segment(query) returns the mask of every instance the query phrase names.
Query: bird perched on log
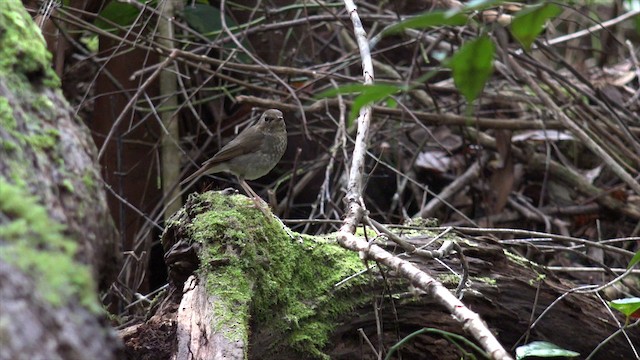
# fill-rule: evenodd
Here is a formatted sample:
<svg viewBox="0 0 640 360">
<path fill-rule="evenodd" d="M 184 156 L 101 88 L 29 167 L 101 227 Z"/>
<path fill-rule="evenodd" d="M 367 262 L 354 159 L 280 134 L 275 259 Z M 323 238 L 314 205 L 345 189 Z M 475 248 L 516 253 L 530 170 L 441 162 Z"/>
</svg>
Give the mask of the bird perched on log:
<svg viewBox="0 0 640 360">
<path fill-rule="evenodd" d="M 226 145 L 210 159 L 204 162 L 201 168 L 181 182 L 181 185 L 189 184 L 202 176 L 222 172 L 227 172 L 236 176 L 246 193 L 252 197 L 259 208 L 259 197 L 246 182 L 246 180 L 255 180 L 269 173 L 281 159 L 287 146 L 287 133 L 282 111 L 275 109 L 269 109 L 264 112 L 256 123 L 248 127 Z"/>
</svg>

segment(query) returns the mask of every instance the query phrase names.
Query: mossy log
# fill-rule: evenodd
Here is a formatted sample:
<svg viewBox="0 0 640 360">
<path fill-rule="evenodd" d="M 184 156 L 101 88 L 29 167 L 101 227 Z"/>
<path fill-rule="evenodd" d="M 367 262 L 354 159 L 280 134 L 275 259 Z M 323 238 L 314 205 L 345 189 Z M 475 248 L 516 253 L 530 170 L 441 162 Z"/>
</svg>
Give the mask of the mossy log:
<svg viewBox="0 0 640 360">
<path fill-rule="evenodd" d="M 106 316 L 97 298 L 98 284 L 106 288 L 115 279 L 120 255 L 115 227 L 111 220 L 95 160 L 96 149 L 86 128 L 76 117 L 59 90 L 59 80 L 50 68 L 50 58 L 40 33 L 19 0 L 1 0 L 0 5 L 0 359 L 115 359 L 119 357 L 120 343 L 106 321 Z"/>
<path fill-rule="evenodd" d="M 359 277 L 340 286 L 336 286 L 342 279 L 365 269 L 357 254 L 346 252 L 330 240 L 298 236 L 291 237 L 276 218 L 266 219 L 247 197 L 209 192 L 202 195 L 190 197 L 186 206 L 171 219 L 163 236 L 163 241 L 172 285 L 177 289 L 185 289 L 189 300 L 207 298 L 196 302 L 210 304 L 206 317 L 214 322 L 200 321 L 202 331 L 212 338 L 203 338 L 202 344 L 223 346 L 226 352 L 215 349 L 223 358 L 242 358 L 256 346 L 246 346 L 251 342 L 265 336 L 270 344 L 259 356 L 294 353 L 322 355 L 322 350 L 338 317 L 368 300 L 369 296 L 360 289 L 369 281 L 367 277 Z M 182 336 L 193 328 L 182 319 L 193 317 L 183 297 L 179 307 L 177 321 L 178 353 L 183 352 L 181 338 L 195 339 L 194 335 Z M 185 278 L 193 273 L 197 269 L 195 280 L 184 285 Z M 220 338 L 227 339 L 226 345 Z"/>
<path fill-rule="evenodd" d="M 210 192 L 190 197 L 184 207 L 170 221 L 162 239 L 170 272 L 170 290 L 163 297 L 150 320 L 127 332 L 125 339 L 131 358 L 282 359 L 377 359 L 377 352 L 384 352 L 409 334 L 424 328 L 436 329 L 414 337 L 403 346 L 398 354 L 407 359 L 460 359 L 463 355 L 461 349 L 445 339 L 438 330 L 465 335 L 463 327 L 426 294 L 413 288 L 408 282 L 340 247 L 331 236 L 325 237 L 290 236 L 275 218 L 267 219 L 243 196 Z M 427 249 L 436 250 L 442 240 L 456 241 L 463 253 L 454 252 L 437 260 L 401 254 L 454 290 L 459 286 L 462 261 L 468 265 L 468 279 L 461 293 L 465 304 L 480 315 L 508 350 L 526 341 L 545 340 L 586 356 L 602 341 L 618 329 L 614 320 L 594 295 L 572 294 L 553 305 L 533 329 L 529 329 L 530 319 L 535 318 L 573 286 L 545 273 L 536 265 L 507 252 L 488 238 L 466 239 L 451 235 L 430 244 L 436 234 L 428 230 L 417 228 L 402 235 L 416 246 L 428 245 Z M 633 355 L 623 336 L 615 336 L 595 353 L 594 359 L 626 359 Z M 632 342 L 640 342 L 640 334 L 629 334 Z M 158 352 L 148 346 L 154 343 L 162 343 Z M 475 351 L 463 344 L 465 351 Z"/>
</svg>

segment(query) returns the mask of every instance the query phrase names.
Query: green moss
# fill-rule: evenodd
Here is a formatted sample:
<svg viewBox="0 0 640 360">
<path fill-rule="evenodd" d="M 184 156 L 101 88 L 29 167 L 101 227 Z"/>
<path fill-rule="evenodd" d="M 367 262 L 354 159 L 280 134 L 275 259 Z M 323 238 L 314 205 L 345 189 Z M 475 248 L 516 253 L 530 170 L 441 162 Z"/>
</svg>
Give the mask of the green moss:
<svg viewBox="0 0 640 360">
<path fill-rule="evenodd" d="M 7 98 L 3 97 L 0 97 L 0 127 L 4 128 L 8 131 L 15 130 L 17 126 L 16 120 L 15 120 L 11 106 Z"/>
<path fill-rule="evenodd" d="M 51 135 L 51 133 L 45 133 L 41 134 L 34 134 L 23 138 L 32 146 L 37 149 L 44 150 L 48 150 L 53 149 L 56 145 L 58 140 L 57 137 Z"/>
<path fill-rule="evenodd" d="M 539 283 L 544 281 L 546 278 L 546 274 L 542 274 L 538 273 L 537 278 L 535 278 L 529 279 L 529 284 L 532 286 L 538 286 Z"/>
<path fill-rule="evenodd" d="M 543 269 L 540 265 L 521 256 L 511 252 L 503 248 L 504 255 L 505 254 L 507 259 L 521 266 L 529 268 L 534 271 L 537 275 L 537 279 L 530 279 L 529 281 L 535 282 L 544 277 Z"/>
<path fill-rule="evenodd" d="M 56 129 L 42 130 L 42 119 L 55 119 L 57 107 L 41 89 L 40 84 L 51 82 L 53 87 L 59 86 L 56 76 L 51 69 L 50 62 L 50 57 L 39 31 L 19 1 L 15 0 L 0 1 L 0 77 L 5 85 L 13 91 L 14 96 L 10 98 L 0 98 L 0 126 L 11 136 L 2 140 L 1 149 L 7 151 L 17 151 L 26 145 L 42 150 L 54 148 L 58 140 L 59 134 Z M 14 111 L 28 117 L 33 112 L 31 108 L 35 109 L 37 115 L 22 119 L 19 126 L 14 115 Z"/>
<path fill-rule="evenodd" d="M 74 187 L 73 183 L 70 179 L 66 178 L 62 181 L 63 188 L 64 187 L 68 192 L 73 193 L 74 191 Z"/>
<path fill-rule="evenodd" d="M 207 276 L 206 288 L 208 293 L 216 295 L 218 299 L 222 300 L 214 309 L 214 325 L 213 330 L 219 332 L 224 328 L 224 334 L 227 335 L 230 341 L 246 340 L 249 321 L 249 307 L 251 299 L 251 286 L 245 274 L 241 273 L 241 267 L 232 265 L 223 267 L 216 271 L 216 276 Z"/>
<path fill-rule="evenodd" d="M 374 230 L 369 227 L 366 227 L 366 235 L 369 240 L 370 240 L 376 237 L 378 235 L 377 234 Z M 357 227 L 354 235 L 360 237 L 361 237 L 365 236 L 365 232 L 363 227 L 362 226 L 358 226 L 360 227 Z"/>
<path fill-rule="evenodd" d="M 369 300 L 368 296 L 353 289 L 343 291 L 346 287 L 361 286 L 369 281 L 364 277 L 357 277 L 338 288 L 334 286 L 343 279 L 363 270 L 363 265 L 357 254 L 343 249 L 333 240 L 305 236 L 298 239 L 291 239 L 274 218 L 267 219 L 246 197 L 240 195 L 226 196 L 210 192 L 199 196 L 195 208 L 204 211 L 195 217 L 189 228 L 191 239 L 206 245 L 201 253 L 201 268 L 206 278 L 209 292 L 226 302 L 225 309 L 221 309 L 218 315 L 225 326 L 240 329 L 234 336 L 246 339 L 248 335 L 248 318 L 237 319 L 237 314 L 250 309 L 252 323 L 274 333 L 288 336 L 288 344 L 278 344 L 273 347 L 285 346 L 319 358 L 327 357 L 322 351 L 337 320 L 348 311 Z M 224 320 L 223 312 L 232 317 Z"/>
<path fill-rule="evenodd" d="M 521 256 L 507 250 L 503 250 L 503 251 L 506 256 L 508 260 L 512 261 L 517 264 L 527 267 L 535 263 L 533 263 L 529 260 Z"/>
<path fill-rule="evenodd" d="M 12 152 L 17 150 L 18 148 L 13 142 L 2 140 L 0 140 L 0 142 L 2 149 L 6 152 Z"/>
<path fill-rule="evenodd" d="M 37 80 L 47 86 L 54 87 L 59 87 L 59 79 L 51 68 L 51 56 L 45 45 L 44 40 L 39 30 L 19 0 L 2 0 L 0 4 L 0 76 L 6 77 L 12 75 L 32 80 Z"/>
<path fill-rule="evenodd" d="M 86 188 L 90 190 L 92 190 L 95 186 L 95 180 L 93 174 L 89 171 L 91 170 L 87 170 L 82 177 L 82 181 Z"/>
<path fill-rule="evenodd" d="M 56 148 L 59 137 L 58 130 L 46 128 L 47 120 L 55 121 L 59 108 L 48 97 L 49 91 L 46 87 L 57 88 L 61 84 L 50 66 L 51 58 L 40 32 L 19 0 L 1 0 L 0 5 L 0 82 L 14 93 L 8 98 L 0 97 L 0 128 L 9 136 L 4 136 L 0 148 L 0 156 L 8 169 L 6 173 L 10 181 L 0 175 L 0 238 L 2 242 L 0 249 L 0 257 L 33 278 L 36 288 L 36 296 L 56 306 L 62 305 L 74 298 L 86 307 L 98 311 L 94 287 L 89 269 L 84 265 L 75 262 L 76 244 L 63 236 L 64 227 L 50 219 L 44 207 L 25 190 L 26 180 L 33 178 L 29 164 L 32 158 L 27 161 L 23 149 L 30 147 L 37 150 Z M 67 179 L 62 185 L 68 188 L 71 183 Z M 13 114 L 21 114 L 19 119 Z M 58 155 L 54 152 L 50 152 L 54 156 Z"/>
<path fill-rule="evenodd" d="M 18 150 L 18 149 L 17 145 L 10 141 L 0 139 L 0 147 L 6 152 L 12 152 Z"/>
<path fill-rule="evenodd" d="M 479 282 L 481 282 L 488 285 L 495 286 L 497 285 L 497 281 L 495 279 L 488 277 L 471 277 L 471 280 Z"/>
<path fill-rule="evenodd" d="M 44 96 L 34 96 L 35 93 L 24 89 L 17 85 L 14 89 L 18 95 L 15 97 L 23 99 L 23 103 L 33 106 L 37 99 L 40 99 L 36 114 L 22 120 L 24 128 L 19 130 L 13 114 L 3 115 L 3 105 L 0 97 L 0 124 L 19 144 L 23 145 L 27 144 L 39 150 L 46 150 L 53 149 L 59 141 L 60 135 L 59 131 L 54 128 L 43 128 L 43 121 L 40 119 L 55 119 L 57 115 L 55 113 L 56 110 L 51 101 Z M 25 111 L 25 109 L 20 109 L 22 114 L 26 116 L 30 116 L 33 111 Z M 11 108 L 12 106 L 20 107 L 20 104 L 9 104 L 8 101 L 5 105 Z"/>
<path fill-rule="evenodd" d="M 90 271 L 87 266 L 78 263 L 73 260 L 77 247 L 75 243 L 67 239 L 62 234 L 65 227 L 50 219 L 44 207 L 39 204 L 37 200 L 20 187 L 6 181 L 5 177 L 0 177 L 0 211 L 8 221 L 0 224 L 0 237 L 3 241 L 0 256 L 4 261 L 17 267 L 33 278 L 36 285 L 37 294 L 54 306 L 60 306 L 68 302 L 72 297 L 78 299 L 82 305 L 94 311 L 99 311 L 95 290 Z"/>
<path fill-rule="evenodd" d="M 450 287 L 454 287 L 458 285 L 460 281 L 460 277 L 459 276 L 454 274 L 449 273 L 447 274 L 441 274 L 437 276 L 437 280 L 444 285 Z"/>
<path fill-rule="evenodd" d="M 37 96 L 32 104 L 33 107 L 42 113 L 51 113 L 55 110 L 55 106 L 49 97 L 45 96 L 47 95 L 39 94 L 41 95 Z"/>
<path fill-rule="evenodd" d="M 436 218 L 425 218 L 417 217 L 415 218 L 411 218 L 406 221 L 404 225 L 408 226 L 417 227 L 435 227 L 439 226 L 439 220 Z"/>
<path fill-rule="evenodd" d="M 26 144 L 37 150 L 51 150 L 55 148 L 59 140 L 59 133 L 57 130 L 53 129 L 44 130 L 40 128 L 40 124 L 34 120 L 32 123 L 30 120 L 27 126 L 31 127 L 30 134 L 27 134 L 14 129 L 6 128 L 8 134 L 12 135 L 14 142 L 12 142 L 6 139 L 2 142 L 5 149 L 10 149 L 14 150 Z M 51 153 L 52 155 L 56 155 L 55 153 Z"/>
</svg>

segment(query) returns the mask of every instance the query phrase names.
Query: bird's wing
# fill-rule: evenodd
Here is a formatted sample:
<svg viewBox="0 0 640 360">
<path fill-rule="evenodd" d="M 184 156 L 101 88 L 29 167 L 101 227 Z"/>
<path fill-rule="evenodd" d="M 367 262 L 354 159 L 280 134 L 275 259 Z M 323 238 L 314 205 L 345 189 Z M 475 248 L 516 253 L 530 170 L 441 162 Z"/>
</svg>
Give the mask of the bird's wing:
<svg viewBox="0 0 640 360">
<path fill-rule="evenodd" d="M 243 131 L 235 138 L 227 144 L 217 153 L 210 159 L 203 163 L 203 167 L 210 165 L 214 165 L 223 162 L 241 155 L 258 151 L 261 147 L 264 137 L 261 131 Z"/>
</svg>

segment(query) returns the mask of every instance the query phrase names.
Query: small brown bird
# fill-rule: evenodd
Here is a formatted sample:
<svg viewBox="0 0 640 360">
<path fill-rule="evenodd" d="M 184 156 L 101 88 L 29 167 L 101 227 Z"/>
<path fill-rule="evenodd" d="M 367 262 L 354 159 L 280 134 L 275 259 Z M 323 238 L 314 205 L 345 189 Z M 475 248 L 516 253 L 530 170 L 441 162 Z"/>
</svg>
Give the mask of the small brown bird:
<svg viewBox="0 0 640 360">
<path fill-rule="evenodd" d="M 276 109 L 270 109 L 265 111 L 257 122 L 244 130 L 210 159 L 204 162 L 201 168 L 181 182 L 182 186 L 202 176 L 220 172 L 227 172 L 235 175 L 243 188 L 257 203 L 259 197 L 249 186 L 244 179 L 255 180 L 265 175 L 272 170 L 282 157 L 287 146 L 287 137 L 286 128 L 282 112 Z"/>
</svg>

